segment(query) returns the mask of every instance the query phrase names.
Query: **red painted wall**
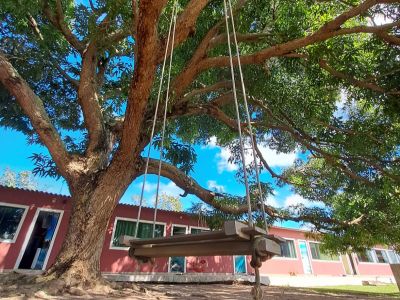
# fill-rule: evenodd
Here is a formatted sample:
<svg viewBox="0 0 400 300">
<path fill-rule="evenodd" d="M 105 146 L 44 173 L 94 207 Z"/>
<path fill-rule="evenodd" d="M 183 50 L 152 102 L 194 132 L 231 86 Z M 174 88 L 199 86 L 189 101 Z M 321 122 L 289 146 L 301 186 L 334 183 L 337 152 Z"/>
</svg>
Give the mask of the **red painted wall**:
<svg viewBox="0 0 400 300">
<path fill-rule="evenodd" d="M 360 262 L 357 256 L 358 255 L 352 254 L 353 260 L 355 262 L 355 266 L 357 270 L 358 274 L 367 275 L 385 275 L 392 276 L 392 272 L 389 264 L 385 263 L 378 263 Z"/>
<path fill-rule="evenodd" d="M 66 233 L 71 210 L 69 197 L 46 193 L 0 187 L 0 202 L 24 205 L 29 208 L 15 242 L 11 243 L 0 242 L 0 270 L 14 269 L 19 254 L 23 245 L 24 240 L 38 208 L 50 208 L 64 211 L 61 221 L 48 262 L 47 268 L 52 265 L 60 249 Z M 122 218 L 137 219 L 137 207 L 122 204 L 117 206 L 108 226 L 103 250 L 101 256 L 101 271 L 106 272 L 168 272 L 168 258 L 157 259 L 154 265 L 140 265 L 128 257 L 126 249 L 111 249 L 111 241 L 114 223 L 117 216 Z M 297 257 L 293 259 L 276 257 L 264 263 L 259 271 L 263 274 L 276 274 L 295 275 L 304 274 L 298 243 L 299 240 L 306 240 L 305 231 L 276 227 L 271 227 L 270 233 L 289 239 L 294 239 Z M 186 272 L 191 273 L 195 272 L 214 273 L 234 273 L 233 257 L 229 256 L 222 257 L 217 256 L 213 257 L 186 257 Z M 199 224 L 197 218 L 184 213 L 158 210 L 157 221 L 166 224 L 166 236 L 171 235 L 172 225 L 185 225 L 188 233 L 191 227 L 204 227 L 204 224 Z M 324 275 L 343 275 L 345 272 L 341 261 L 335 262 L 328 262 L 312 260 L 310 256 L 313 274 Z M 389 264 L 361 263 L 355 258 L 356 266 L 360 275 L 392 275 Z M 153 209 L 143 207 L 141 219 L 151 221 L 153 217 Z M 249 264 L 249 256 L 247 270 L 249 274 L 254 273 Z"/>
<path fill-rule="evenodd" d="M 300 251 L 298 245 L 298 240 L 304 240 L 304 232 L 297 230 L 276 227 L 272 227 L 268 233 L 274 234 L 283 238 L 295 240 L 294 241 L 296 253 L 296 258 L 275 257 L 263 263 L 262 267 L 260 269 L 261 274 L 274 274 L 293 275 L 304 274 L 303 265 L 300 256 Z"/>
<path fill-rule="evenodd" d="M 17 260 L 24 242 L 26 236 L 38 208 L 50 208 L 64 211 L 58 232 L 56 236 L 50 256 L 48 261 L 47 266 L 51 266 L 55 258 L 61 247 L 62 242 L 66 232 L 70 212 L 69 197 L 45 193 L 34 192 L 25 190 L 5 188 L 0 186 L 0 202 L 23 205 L 28 207 L 28 211 L 22 225 L 16 240 L 14 243 L 8 243 L 0 242 L 0 270 L 9 269 L 14 269 Z"/>
<path fill-rule="evenodd" d="M 343 265 L 341 261 L 324 261 L 312 260 L 312 264 L 313 274 L 324 275 L 330 275 L 341 276 L 346 274 Z"/>
</svg>

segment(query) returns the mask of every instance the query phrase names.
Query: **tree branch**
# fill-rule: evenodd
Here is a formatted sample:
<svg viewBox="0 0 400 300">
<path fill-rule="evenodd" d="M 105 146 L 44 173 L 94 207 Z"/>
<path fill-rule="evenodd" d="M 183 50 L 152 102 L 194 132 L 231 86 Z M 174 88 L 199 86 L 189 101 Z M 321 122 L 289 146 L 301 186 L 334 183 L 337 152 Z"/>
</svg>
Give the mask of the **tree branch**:
<svg viewBox="0 0 400 300">
<path fill-rule="evenodd" d="M 186 89 L 192 82 L 194 78 L 197 74 L 197 65 L 206 57 L 209 45 L 212 40 L 219 32 L 221 27 L 224 23 L 224 17 L 215 24 L 215 25 L 211 27 L 200 43 L 197 47 L 188 63 L 185 68 L 175 79 L 172 84 L 172 89 L 175 93 L 176 98 L 180 98 L 182 96 Z M 234 12 L 240 10 L 245 4 L 247 0 L 238 0 L 234 8 Z"/>
<path fill-rule="evenodd" d="M 257 64 L 273 57 L 285 56 L 287 54 L 298 49 L 303 48 L 309 45 L 324 41 L 330 38 L 338 36 L 359 33 L 373 33 L 375 34 L 399 25 L 400 21 L 379 26 L 360 26 L 349 28 L 330 30 L 334 26 L 329 26 L 329 23 L 321 28 L 313 34 L 305 37 L 296 39 L 280 44 L 268 48 L 252 54 L 241 56 L 241 64 L 245 65 L 248 64 Z M 229 57 L 220 56 L 218 57 L 205 58 L 197 67 L 198 68 L 197 73 L 213 67 L 222 67 L 229 66 Z M 236 65 L 238 61 L 234 60 L 234 64 Z M 334 25 L 338 23 L 332 21 Z"/>
<path fill-rule="evenodd" d="M 52 124 L 41 100 L 32 90 L 24 79 L 20 76 L 16 70 L 3 54 L 0 52 L 0 82 L 16 100 L 24 112 L 29 118 L 33 127 L 38 134 L 41 140 L 47 147 L 53 159 L 62 175 L 67 179 L 69 178 L 69 163 L 71 162 L 71 158 L 65 147 L 65 146 L 58 133 Z"/>
<path fill-rule="evenodd" d="M 64 78 L 70 82 L 77 90 L 79 86 L 79 81 L 71 77 L 54 59 L 50 54 L 50 59 L 52 62 L 52 66 L 54 66 Z M 29 25 L 30 25 L 35 35 L 38 37 L 39 41 L 44 42 L 44 38 L 41 32 L 35 19 L 34 19 L 32 15 L 28 14 L 27 18 L 28 18 Z"/>
<path fill-rule="evenodd" d="M 157 33 L 157 25 L 162 9 L 168 0 L 153 0 L 151 1 L 142 1 L 140 2 L 136 44 L 137 42 L 137 49 L 135 67 L 135 71 L 129 89 L 128 102 L 125 116 L 120 145 L 117 155 L 127 158 L 132 157 L 134 158 L 136 154 L 140 152 L 141 137 L 143 133 L 144 119 L 146 109 L 157 66 L 158 56 L 153 54 L 159 51 L 159 43 Z"/>
<path fill-rule="evenodd" d="M 43 0 L 43 9 L 44 13 L 48 19 L 53 25 L 56 28 L 60 31 L 70 45 L 80 53 L 82 54 L 86 46 L 80 41 L 78 39 L 72 32 L 68 25 L 65 21 L 65 17 L 63 12 L 61 0 L 56 0 L 56 11 L 54 16 L 47 0 Z"/>
<path fill-rule="evenodd" d="M 240 33 L 236 33 L 236 37 L 238 42 L 258 42 L 267 38 L 271 36 L 270 34 L 260 32 L 262 33 L 250 33 L 244 34 Z M 209 49 L 210 49 L 218 45 L 227 43 L 227 35 L 228 34 L 224 33 L 215 37 L 210 41 L 209 45 Z M 233 33 L 230 34 L 230 39 L 233 40 Z"/>
<path fill-rule="evenodd" d="M 400 95 L 400 91 L 395 90 L 387 91 L 385 89 L 378 85 L 369 81 L 361 80 L 359 80 L 349 75 L 334 69 L 334 68 L 330 66 L 326 60 L 322 59 L 319 62 L 320 67 L 335 77 L 342 79 L 346 81 L 352 85 L 360 88 L 367 89 L 377 92 L 386 94 L 391 95 Z"/>
<path fill-rule="evenodd" d="M 288 184 L 296 186 L 304 186 L 304 185 L 292 182 L 286 177 L 278 174 L 274 172 L 265 159 L 263 155 L 258 146 L 255 135 L 253 137 L 254 143 L 253 143 L 258 157 L 263 165 L 265 167 L 272 177 L 272 178 L 276 178 Z"/>
<path fill-rule="evenodd" d="M 191 0 L 187 5 L 182 13 L 178 16 L 176 26 L 175 42 L 174 43 L 176 48 L 183 42 L 191 35 L 195 33 L 196 23 L 199 16 L 202 11 L 208 4 L 211 0 Z M 163 59 L 166 45 L 166 40 L 164 40 L 160 49 L 158 56 Z M 168 50 L 168 56 L 171 50 Z"/>
<path fill-rule="evenodd" d="M 252 124 L 265 127 L 272 129 L 276 129 L 285 131 L 289 133 L 295 141 L 309 149 L 311 151 L 315 151 L 323 157 L 327 163 L 341 170 L 352 179 L 363 182 L 368 185 L 372 186 L 374 183 L 367 179 L 355 173 L 344 164 L 339 161 L 342 160 L 347 160 L 341 156 L 334 155 L 314 145 L 313 142 L 315 142 L 311 137 L 305 136 L 295 130 L 275 117 L 272 112 L 259 101 L 252 99 L 250 100 L 254 102 L 266 112 L 277 124 L 270 123 L 266 124 L 254 123 Z M 194 107 L 187 106 L 184 110 L 177 112 L 181 115 L 194 115 L 205 114 L 209 115 L 236 131 L 237 127 L 236 121 L 224 113 L 218 106 L 210 104 L 198 105 Z M 387 175 L 396 181 L 400 180 L 397 177 L 391 174 L 386 174 L 387 172 L 378 166 L 372 164 L 373 167 Z M 243 123 L 244 129 L 247 125 Z M 243 131 L 248 134 L 247 130 Z"/>
<path fill-rule="evenodd" d="M 82 61 L 82 66 L 80 76 L 80 82 L 78 90 L 78 101 L 83 111 L 85 126 L 88 130 L 89 138 L 88 148 L 87 150 L 89 154 L 102 149 L 104 144 L 105 136 L 105 130 L 103 118 L 100 106 L 98 100 L 96 77 L 97 61 L 97 50 L 95 41 L 91 41 L 89 45 L 83 54 Z"/>
<path fill-rule="evenodd" d="M 375 33 L 384 31 L 398 25 L 398 22 L 373 27 L 363 26 L 359 26 L 352 28 L 340 28 L 348 20 L 367 11 L 370 8 L 380 3 L 394 3 L 398 1 L 394 0 L 384 0 L 380 1 L 374 0 L 367 0 L 357 6 L 355 6 L 328 22 L 318 30 L 310 35 L 272 46 L 252 54 L 240 56 L 242 65 L 251 64 L 256 64 L 261 63 L 270 58 L 282 56 L 309 45 L 324 41 L 330 38 L 342 35 L 357 33 Z M 230 62 L 229 57 L 224 56 L 212 57 L 206 57 L 206 52 L 200 46 L 208 45 L 215 34 L 210 37 L 207 35 L 196 51 L 192 59 L 189 63 L 186 68 L 176 79 L 176 84 L 173 85 L 175 91 L 179 94 L 186 89 L 198 74 L 208 69 L 212 68 L 229 66 Z M 234 60 L 234 64 L 237 64 L 237 60 Z"/>
<path fill-rule="evenodd" d="M 204 88 L 194 89 L 190 92 L 184 95 L 184 97 L 180 100 L 177 102 L 186 102 L 188 101 L 195 96 L 205 94 L 210 92 L 214 92 L 221 89 L 231 89 L 232 87 L 232 81 L 226 81 L 224 80 L 208 86 L 202 87 Z"/>
<path fill-rule="evenodd" d="M 371 76 L 364 80 L 357 79 L 350 75 L 343 72 L 337 70 L 328 64 L 328 61 L 324 59 L 320 59 L 318 62 L 319 66 L 333 76 L 344 80 L 350 84 L 359 88 L 368 89 L 373 91 L 390 95 L 400 95 L 400 91 L 396 90 L 387 91 L 382 87 L 377 84 L 372 82 L 376 78 Z M 307 60 L 310 58 L 308 54 L 302 53 L 301 54 L 297 53 L 291 53 L 283 55 L 286 57 L 297 58 L 302 58 Z M 390 72 L 387 74 L 391 74 Z M 385 76 L 385 74 L 382 75 Z M 397 71 L 399 70 L 394 70 Z"/>
<path fill-rule="evenodd" d="M 386 32 L 379 32 L 375 34 L 377 35 L 377 36 L 389 44 L 396 46 L 399 46 L 400 44 L 400 38 L 394 35 L 391 35 Z"/>
<path fill-rule="evenodd" d="M 227 205 L 218 200 L 222 195 L 204 188 L 199 185 L 196 181 L 174 166 L 163 161 L 160 175 L 171 180 L 179 187 L 183 190 L 185 195 L 190 194 L 197 196 L 202 201 L 220 211 L 231 214 L 238 215 L 248 212 L 247 204 L 239 205 Z M 292 216 L 281 212 L 272 206 L 264 205 L 266 213 L 272 217 L 282 220 L 290 220 L 300 222 L 309 222 L 315 224 L 321 225 L 321 223 L 330 224 L 341 226 L 348 226 L 351 222 L 343 222 L 327 217 L 315 216 L 311 214 L 309 215 Z M 159 161 L 155 159 L 150 159 L 148 171 L 149 174 L 158 174 L 158 167 Z M 142 158 L 140 169 L 139 171 L 143 173 L 145 165 L 145 159 Z M 261 209 L 262 208 L 253 204 L 253 212 Z"/>
</svg>

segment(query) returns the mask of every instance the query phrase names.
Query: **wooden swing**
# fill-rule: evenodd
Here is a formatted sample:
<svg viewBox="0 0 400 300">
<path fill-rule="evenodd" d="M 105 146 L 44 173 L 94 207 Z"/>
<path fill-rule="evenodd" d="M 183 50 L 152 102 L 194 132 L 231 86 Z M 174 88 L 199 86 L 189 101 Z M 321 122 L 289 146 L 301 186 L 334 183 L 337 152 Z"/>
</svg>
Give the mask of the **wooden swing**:
<svg viewBox="0 0 400 300">
<path fill-rule="evenodd" d="M 246 224 L 236 221 L 226 221 L 221 230 L 165 237 L 158 237 L 150 239 L 138 239 L 134 237 L 125 235 L 120 237 L 119 243 L 130 247 L 129 254 L 132 258 L 140 259 L 142 261 L 147 261 L 151 258 L 177 256 L 214 256 L 218 255 L 222 256 L 243 255 L 251 255 L 256 251 L 259 256 L 263 258 L 268 259 L 275 255 L 281 255 L 281 249 L 279 244 L 285 240 L 273 235 L 268 235 L 266 231 L 258 227 L 253 227 L 249 228 Z"/>
</svg>

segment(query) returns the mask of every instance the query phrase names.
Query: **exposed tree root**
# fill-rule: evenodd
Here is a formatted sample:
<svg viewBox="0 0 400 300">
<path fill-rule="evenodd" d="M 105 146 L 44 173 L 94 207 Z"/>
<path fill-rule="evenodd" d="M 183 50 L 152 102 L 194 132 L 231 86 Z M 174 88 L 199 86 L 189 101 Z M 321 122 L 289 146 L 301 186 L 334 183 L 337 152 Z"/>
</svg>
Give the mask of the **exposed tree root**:
<svg viewBox="0 0 400 300">
<path fill-rule="evenodd" d="M 20 298 L 49 299 L 53 297 L 69 295 L 74 296 L 91 298 L 104 297 L 116 297 L 129 294 L 131 295 L 147 293 L 145 289 L 134 283 L 126 282 L 111 282 L 102 278 L 98 279 L 82 284 L 74 279 L 75 277 L 70 274 L 66 277 L 55 278 L 54 274 L 32 275 L 21 274 L 16 272 L 11 272 L 0 275 L 0 298 L 14 297 L 15 299 Z"/>
</svg>

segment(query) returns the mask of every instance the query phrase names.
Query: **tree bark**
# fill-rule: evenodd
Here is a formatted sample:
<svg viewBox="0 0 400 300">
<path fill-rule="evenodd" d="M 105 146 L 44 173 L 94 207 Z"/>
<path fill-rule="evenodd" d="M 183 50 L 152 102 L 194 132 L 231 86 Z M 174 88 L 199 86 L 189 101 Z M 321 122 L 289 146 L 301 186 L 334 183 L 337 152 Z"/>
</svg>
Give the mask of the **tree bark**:
<svg viewBox="0 0 400 300">
<path fill-rule="evenodd" d="M 86 178 L 74 184 L 77 188 L 70 193 L 72 194 L 71 213 L 68 229 L 61 249 L 54 264 L 50 268 L 45 275 L 49 280 L 56 279 L 62 279 L 66 286 L 80 286 L 87 287 L 92 285 L 101 280 L 100 259 L 108 223 L 111 218 L 115 208 L 130 182 L 135 178 L 137 173 L 120 172 L 114 168 L 106 171 L 98 180 L 91 178 Z"/>
</svg>

